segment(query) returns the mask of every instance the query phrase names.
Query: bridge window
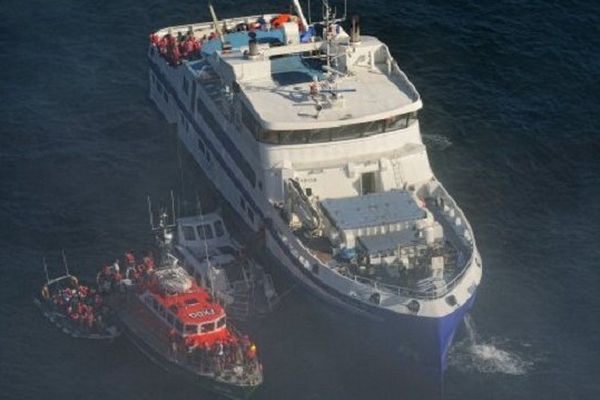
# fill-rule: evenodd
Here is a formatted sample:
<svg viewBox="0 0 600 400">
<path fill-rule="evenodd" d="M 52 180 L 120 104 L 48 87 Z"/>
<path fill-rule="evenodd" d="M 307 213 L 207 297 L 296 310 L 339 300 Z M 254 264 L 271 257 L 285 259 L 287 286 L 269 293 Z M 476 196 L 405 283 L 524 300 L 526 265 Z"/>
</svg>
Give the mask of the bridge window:
<svg viewBox="0 0 600 400">
<path fill-rule="evenodd" d="M 225 316 L 221 318 L 217 321 L 217 328 L 219 328 L 223 327 L 226 323 L 226 318 Z"/>
<path fill-rule="evenodd" d="M 224 234 L 224 230 L 223 223 L 220 221 L 216 221 L 214 225 L 215 230 L 217 238 L 218 237 L 222 237 Z"/>
<path fill-rule="evenodd" d="M 188 241 L 194 241 L 197 239 L 196 238 L 193 227 L 191 226 L 182 226 L 183 235 L 185 240 Z"/>
<path fill-rule="evenodd" d="M 197 101 L 197 112 L 202 115 L 203 119 L 213 132 L 217 138 L 231 155 L 234 162 L 253 188 L 256 186 L 256 174 L 252 167 L 239 150 L 236 145 L 222 127 L 213 114 L 204 103 L 201 96 L 198 96 Z"/>
<path fill-rule="evenodd" d="M 197 228 L 198 237 L 202 240 L 207 240 L 213 239 L 214 235 L 213 234 L 212 228 L 210 224 L 205 224 L 203 225 L 198 225 Z"/>
<path fill-rule="evenodd" d="M 185 334 L 195 334 L 198 332 L 197 327 L 197 325 L 185 325 Z"/>
<path fill-rule="evenodd" d="M 379 120 L 341 126 L 337 127 L 320 129 L 304 130 L 278 131 L 268 130 L 264 129 L 249 110 L 246 105 L 242 105 L 242 120 L 244 124 L 257 140 L 263 143 L 272 144 L 282 144 L 287 145 L 349 140 L 406 128 L 414 123 L 417 119 L 417 113 L 415 112 L 399 115 Z"/>
<path fill-rule="evenodd" d="M 206 323 L 202 325 L 201 326 L 201 333 L 206 333 L 211 332 L 215 330 L 215 326 L 214 322 L 210 322 L 212 323 Z"/>
</svg>

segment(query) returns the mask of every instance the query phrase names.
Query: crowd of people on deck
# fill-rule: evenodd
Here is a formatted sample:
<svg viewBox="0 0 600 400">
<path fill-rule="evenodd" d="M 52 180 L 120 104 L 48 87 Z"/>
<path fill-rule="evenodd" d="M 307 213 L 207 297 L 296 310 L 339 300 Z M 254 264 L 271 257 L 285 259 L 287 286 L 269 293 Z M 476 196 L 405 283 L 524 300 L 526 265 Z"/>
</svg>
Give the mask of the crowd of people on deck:
<svg viewBox="0 0 600 400">
<path fill-rule="evenodd" d="M 101 292 L 108 292 L 116 290 L 120 282 L 126 279 L 133 283 L 137 283 L 140 279 L 144 279 L 148 276 L 150 272 L 154 270 L 156 265 L 154 258 L 151 253 L 149 253 L 143 257 L 140 263 L 138 263 L 136 258 L 132 251 L 127 251 L 125 254 L 124 259 L 126 267 L 124 274 L 121 270 L 120 260 L 117 259 L 112 265 L 105 265 L 99 273 L 97 279 L 99 288 Z"/>
<path fill-rule="evenodd" d="M 295 22 L 299 24 L 302 31 L 304 30 L 298 17 L 293 15 L 284 13 L 277 16 L 268 21 L 261 17 L 255 22 L 251 23 L 240 23 L 236 25 L 234 29 L 230 29 L 224 23 L 220 34 L 214 31 L 207 35 L 203 35 L 201 39 L 196 38 L 193 28 L 190 26 L 186 34 L 179 32 L 175 36 L 171 29 L 162 38 L 154 32 L 150 36 L 150 43 L 153 44 L 161 56 L 166 59 L 170 66 L 175 66 L 180 65 L 183 60 L 194 60 L 201 57 L 200 51 L 204 43 L 217 37 L 221 34 L 225 34 L 233 32 L 247 31 L 252 32 L 259 30 L 264 30 L 279 29 L 284 23 L 291 22 Z"/>
<path fill-rule="evenodd" d="M 46 285 L 43 290 L 43 297 L 52 304 L 55 309 L 67 317 L 79 329 L 86 332 L 97 331 L 102 331 L 105 327 L 103 317 L 106 312 L 101 295 L 94 289 L 84 285 L 80 285 L 74 277 L 72 277 L 72 287 L 67 287 L 60 289 L 53 293 L 50 293 Z"/>
<path fill-rule="evenodd" d="M 170 335 L 173 354 L 178 358 L 185 357 L 189 363 L 199 366 L 204 373 L 208 373 L 212 372 L 220 374 L 226 371 L 232 371 L 237 367 L 242 367 L 242 372 L 247 374 L 254 372 L 256 368 L 260 368 L 257 356 L 257 348 L 255 344 L 251 342 L 248 336 L 244 335 L 238 338 L 231 336 L 223 340 L 218 339 L 211 343 L 197 341 L 195 337 L 182 338 L 173 330 Z"/>
<path fill-rule="evenodd" d="M 157 48 L 160 55 L 172 66 L 177 66 L 184 60 L 193 60 L 200 57 L 200 51 L 202 44 L 206 39 L 206 35 L 202 40 L 197 40 L 191 27 L 187 34 L 183 35 L 180 31 L 177 35 L 173 35 L 171 31 L 161 38 L 154 33 L 150 35 L 150 42 Z"/>
</svg>

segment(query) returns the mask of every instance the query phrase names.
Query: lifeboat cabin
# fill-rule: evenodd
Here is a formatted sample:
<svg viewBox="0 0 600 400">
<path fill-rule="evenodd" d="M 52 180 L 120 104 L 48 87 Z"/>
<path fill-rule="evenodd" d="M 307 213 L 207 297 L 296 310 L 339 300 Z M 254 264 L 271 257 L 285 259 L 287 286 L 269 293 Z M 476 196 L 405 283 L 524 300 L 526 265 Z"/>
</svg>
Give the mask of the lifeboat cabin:
<svg viewBox="0 0 600 400">
<path fill-rule="evenodd" d="M 187 348 L 207 345 L 212 346 L 218 342 L 229 341 L 233 338 L 227 328 L 225 310 L 217 303 L 213 302 L 210 295 L 202 288 L 198 286 L 182 267 L 175 267 L 156 271 L 152 275 L 145 291 L 141 294 L 140 298 L 150 310 L 168 329 L 168 334 L 171 340 L 177 345 L 184 344 Z"/>
<path fill-rule="evenodd" d="M 201 380 L 196 381 L 208 385 L 210 389 L 227 387 L 227 393 L 234 388 L 243 392 L 254 390 L 262 381 L 262 368 L 257 358 L 256 347 L 247 336 L 240 336 L 234 329 L 227 326 L 225 311 L 177 262 L 173 256 L 172 266 L 152 270 L 135 283 L 135 291 L 127 290 L 127 297 L 131 298 L 134 293 L 135 302 L 127 301 L 126 307 L 121 309 L 120 315 L 124 323 L 128 325 L 136 341 L 140 339 L 155 352 L 159 353 L 168 363 L 162 365 L 174 364 L 179 372 L 186 372 Z"/>
</svg>

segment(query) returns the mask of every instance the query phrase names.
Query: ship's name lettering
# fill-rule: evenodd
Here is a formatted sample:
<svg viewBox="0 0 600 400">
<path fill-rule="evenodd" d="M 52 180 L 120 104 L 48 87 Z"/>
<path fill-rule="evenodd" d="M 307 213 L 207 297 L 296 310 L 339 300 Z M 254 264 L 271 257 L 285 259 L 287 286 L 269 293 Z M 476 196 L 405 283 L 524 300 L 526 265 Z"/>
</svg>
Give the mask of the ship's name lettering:
<svg viewBox="0 0 600 400">
<path fill-rule="evenodd" d="M 214 309 L 210 308 L 208 308 L 196 312 L 190 313 L 187 315 L 191 318 L 200 318 L 211 315 L 214 315 L 215 313 Z"/>
<path fill-rule="evenodd" d="M 313 183 L 317 182 L 317 179 L 315 178 L 299 178 L 298 181 L 304 183 Z"/>
</svg>

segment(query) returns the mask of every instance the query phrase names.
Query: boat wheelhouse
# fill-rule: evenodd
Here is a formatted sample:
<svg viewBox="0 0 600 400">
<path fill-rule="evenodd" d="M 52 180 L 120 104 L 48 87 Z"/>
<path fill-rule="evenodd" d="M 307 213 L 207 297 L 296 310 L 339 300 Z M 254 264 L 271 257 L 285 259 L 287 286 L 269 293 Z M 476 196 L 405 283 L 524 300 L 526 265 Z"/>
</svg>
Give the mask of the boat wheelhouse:
<svg viewBox="0 0 600 400">
<path fill-rule="evenodd" d="M 349 33 L 342 26 L 343 18 L 336 18 L 326 0 L 322 22 L 307 21 L 297 0 L 293 1 L 295 14 L 268 14 L 218 20 L 212 8 L 213 22 L 163 28 L 155 33 L 148 51 L 150 96 L 169 122 L 176 124 L 179 137 L 224 198 L 252 229 L 266 228 L 267 246 L 285 269 L 310 292 L 335 305 L 391 325 L 395 340 L 416 350 L 422 363 L 441 373 L 456 328 L 473 303 L 481 277 L 481 262 L 471 227 L 464 214 L 432 172 L 422 140 L 417 112 L 423 107 L 420 95 L 392 56 L 387 46 L 375 37 L 362 35 L 356 18 Z M 201 48 L 182 58 L 173 58 L 176 35 L 180 41 L 198 40 Z"/>
<path fill-rule="evenodd" d="M 176 223 L 173 249 L 182 261 L 183 265 L 202 287 L 206 288 L 226 307 L 229 317 L 238 321 L 243 321 L 253 317 L 264 316 L 274 308 L 279 299 L 271 276 L 264 269 L 249 253 L 248 249 L 231 236 L 221 216 L 218 212 L 203 214 L 178 218 Z"/>
</svg>

